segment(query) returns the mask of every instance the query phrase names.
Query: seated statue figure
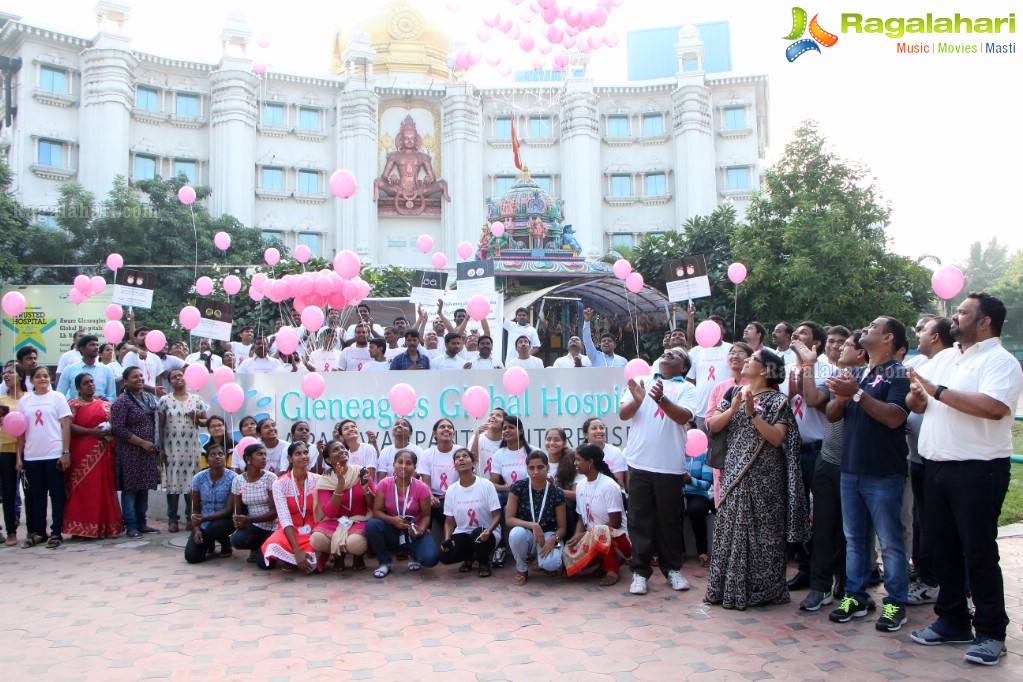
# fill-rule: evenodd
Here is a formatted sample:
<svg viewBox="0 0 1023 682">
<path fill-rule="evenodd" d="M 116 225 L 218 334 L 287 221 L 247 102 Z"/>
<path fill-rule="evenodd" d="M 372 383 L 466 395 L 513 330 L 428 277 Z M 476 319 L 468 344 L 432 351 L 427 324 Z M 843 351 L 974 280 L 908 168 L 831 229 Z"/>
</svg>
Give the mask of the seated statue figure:
<svg viewBox="0 0 1023 682">
<path fill-rule="evenodd" d="M 395 141 L 395 151 L 388 153 L 384 170 L 380 177 L 374 183 L 373 201 L 377 202 L 381 196 L 393 197 L 395 212 L 404 215 L 417 215 L 423 213 L 426 206 L 426 199 L 434 195 L 442 195 L 447 202 L 451 201 L 446 180 L 436 179 L 430 155 L 422 150 L 422 139 L 418 133 L 414 119 L 409 114 L 403 121 Z"/>
</svg>

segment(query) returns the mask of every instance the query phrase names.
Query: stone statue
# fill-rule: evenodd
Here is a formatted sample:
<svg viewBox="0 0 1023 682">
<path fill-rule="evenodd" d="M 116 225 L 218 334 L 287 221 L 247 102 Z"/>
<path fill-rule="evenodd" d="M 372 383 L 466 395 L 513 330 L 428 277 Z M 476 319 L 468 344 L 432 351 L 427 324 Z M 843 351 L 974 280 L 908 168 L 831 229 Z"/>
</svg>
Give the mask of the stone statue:
<svg viewBox="0 0 1023 682">
<path fill-rule="evenodd" d="M 393 197 L 395 212 L 401 215 L 419 215 L 425 212 L 428 197 L 441 194 L 446 201 L 451 202 L 446 181 L 436 178 L 430 155 L 422 150 L 422 141 L 413 118 L 409 114 L 403 121 L 395 141 L 395 151 L 389 152 L 386 159 L 386 164 L 382 174 L 374 183 L 374 203 L 382 196 L 389 198 Z"/>
</svg>

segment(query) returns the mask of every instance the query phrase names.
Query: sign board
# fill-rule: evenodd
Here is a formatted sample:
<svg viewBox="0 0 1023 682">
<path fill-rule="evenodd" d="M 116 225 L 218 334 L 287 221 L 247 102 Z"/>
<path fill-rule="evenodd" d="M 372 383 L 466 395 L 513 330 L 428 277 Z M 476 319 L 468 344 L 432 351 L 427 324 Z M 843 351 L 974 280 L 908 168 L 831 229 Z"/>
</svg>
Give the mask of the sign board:
<svg viewBox="0 0 1023 682">
<path fill-rule="evenodd" d="M 154 273 L 125 269 L 120 274 L 123 278 L 121 283 L 114 283 L 112 302 L 124 306 L 143 309 L 152 309 L 153 289 L 155 278 Z"/>
<path fill-rule="evenodd" d="M 668 299 L 672 302 L 679 302 L 712 295 L 704 255 L 694 255 L 683 258 L 668 261 L 663 265 Z"/>
<path fill-rule="evenodd" d="M 482 294 L 493 294 L 496 290 L 496 281 L 494 271 L 494 260 L 477 260 L 457 264 L 457 289 L 459 293 L 471 295 Z"/>
<path fill-rule="evenodd" d="M 442 298 L 447 286 L 448 273 L 439 271 L 431 271 L 417 270 L 413 278 L 410 299 L 411 303 L 425 307 L 436 306 L 437 300 Z"/>
<path fill-rule="evenodd" d="M 82 329 L 103 339 L 103 327 L 107 321 L 105 309 L 112 302 L 109 291 L 94 295 L 77 305 L 68 298 L 70 287 L 62 285 L 8 286 L 2 292 L 19 291 L 26 297 L 27 309 L 14 319 L 0 312 L 0 358 L 13 359 L 21 348 L 29 346 L 37 350 L 39 364 L 56 365 L 62 354 L 70 349 L 76 330 Z"/>
<path fill-rule="evenodd" d="M 223 341 L 232 341 L 231 336 L 233 316 L 233 308 L 232 304 L 201 297 L 197 297 L 195 305 L 200 312 L 201 321 L 192 331 L 192 335 L 201 338 L 208 338 Z"/>
</svg>

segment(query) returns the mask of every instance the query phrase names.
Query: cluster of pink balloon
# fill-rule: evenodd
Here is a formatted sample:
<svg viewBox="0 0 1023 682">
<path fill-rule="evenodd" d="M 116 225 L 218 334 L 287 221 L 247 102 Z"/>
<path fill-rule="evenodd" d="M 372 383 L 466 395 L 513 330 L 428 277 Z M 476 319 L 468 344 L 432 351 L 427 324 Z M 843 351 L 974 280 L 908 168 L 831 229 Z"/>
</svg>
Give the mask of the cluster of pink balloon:
<svg viewBox="0 0 1023 682">
<path fill-rule="evenodd" d="M 270 45 L 270 41 L 268 37 L 264 35 L 260 35 L 257 39 L 256 42 L 261 52 L 253 60 L 252 69 L 256 74 L 263 75 L 267 69 L 267 63 L 265 54 L 261 51 L 265 51 Z"/>
<path fill-rule="evenodd" d="M 69 293 L 69 299 L 77 305 L 94 295 L 105 291 L 107 284 L 105 280 L 102 276 L 98 275 L 92 277 L 82 274 L 78 274 L 74 279 L 73 287 Z"/>
<path fill-rule="evenodd" d="M 603 30 L 613 9 L 623 4 L 624 0 L 529 0 L 506 0 L 506 7 L 500 2 L 486 3 L 482 16 L 482 24 L 475 32 L 476 43 L 455 52 L 452 58 L 456 70 L 465 71 L 478 65 L 487 51 L 487 62 L 505 76 L 511 73 L 511 65 L 503 62 L 506 56 L 502 51 L 503 46 L 490 43 L 495 38 L 503 38 L 526 57 L 535 71 L 549 67 L 560 72 L 568 66 L 572 49 L 584 53 L 604 47 L 614 47 L 620 42 L 617 34 Z M 460 3 L 455 0 L 450 0 L 445 4 L 452 13 L 464 13 Z"/>
<path fill-rule="evenodd" d="M 256 273 L 252 278 L 248 294 L 253 301 L 261 301 L 264 297 L 277 304 L 291 298 L 294 309 L 302 313 L 309 308 L 317 308 L 322 316 L 324 305 L 339 309 L 356 305 L 369 295 L 370 287 L 359 275 L 361 264 L 358 257 L 353 251 L 338 252 L 333 261 L 334 269 L 323 269 L 317 272 L 305 272 L 301 274 L 286 275 L 277 280 L 262 273 Z M 267 264 L 276 265 L 280 259 L 279 251 L 271 248 L 264 254 Z"/>
<path fill-rule="evenodd" d="M 629 261 L 620 258 L 612 265 L 612 271 L 618 279 L 623 280 L 628 291 L 633 293 L 637 293 L 641 291 L 645 285 L 644 279 L 641 273 L 633 271 L 632 265 Z"/>
</svg>

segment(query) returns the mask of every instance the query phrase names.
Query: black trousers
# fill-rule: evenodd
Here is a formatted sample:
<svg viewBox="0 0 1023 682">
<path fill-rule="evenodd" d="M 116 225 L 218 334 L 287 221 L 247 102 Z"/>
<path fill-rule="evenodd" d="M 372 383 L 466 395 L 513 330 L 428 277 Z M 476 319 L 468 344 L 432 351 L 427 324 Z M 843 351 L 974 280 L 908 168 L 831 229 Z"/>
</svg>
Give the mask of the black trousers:
<svg viewBox="0 0 1023 682">
<path fill-rule="evenodd" d="M 628 532 L 633 548 L 632 572 L 648 579 L 652 574 L 652 562 L 654 555 L 658 556 L 660 570 L 666 577 L 670 571 L 681 570 L 683 551 L 681 513 L 683 501 L 683 475 L 647 472 L 629 467 L 628 483 L 630 506 L 628 517 Z"/>
<path fill-rule="evenodd" d="M 255 525 L 250 524 L 242 528 L 234 530 L 230 537 L 230 543 L 233 548 L 258 553 L 258 558 L 257 565 L 262 569 L 267 569 L 266 563 L 262 551 L 262 546 L 272 533 L 272 531 L 266 530 Z"/>
<path fill-rule="evenodd" d="M 205 529 L 201 530 L 202 542 L 198 544 L 195 539 L 195 532 L 190 532 L 184 553 L 185 561 L 192 564 L 200 563 L 205 560 L 209 551 L 214 550 L 217 543 L 223 548 L 231 547 L 231 534 L 234 529 L 232 519 L 230 517 L 217 519 L 208 523 Z"/>
<path fill-rule="evenodd" d="M 488 566 L 491 554 L 496 547 L 496 540 L 492 533 L 485 542 L 476 542 L 477 538 L 481 535 L 483 528 L 478 528 L 471 533 L 457 533 L 452 535 L 451 539 L 454 543 L 454 547 L 447 552 L 439 551 L 440 563 L 448 565 L 465 561 L 476 561 L 482 566 Z"/>
<path fill-rule="evenodd" d="M 804 489 L 804 496 L 807 510 L 811 509 L 810 504 L 810 495 L 816 464 L 818 460 L 821 448 L 821 441 L 812 441 L 803 444 L 800 453 L 800 466 Z M 811 573 L 811 554 L 808 544 L 798 544 L 795 549 L 795 556 L 800 572 L 806 574 Z M 817 515 L 814 511 L 814 520 Z M 808 407 L 805 409 L 814 409 Z"/>
<path fill-rule="evenodd" d="M 696 555 L 708 554 L 707 516 L 715 509 L 711 498 L 696 494 L 684 495 L 685 503 L 685 515 L 689 518 L 696 544 Z M 685 553 L 685 542 L 683 533 L 683 556 Z"/>
<path fill-rule="evenodd" d="M 57 469 L 57 459 L 23 462 L 28 488 L 28 533 L 46 537 L 47 502 L 49 499 L 52 515 L 51 534 L 60 538 L 62 529 L 66 499 L 65 477 L 63 472 Z"/>
<path fill-rule="evenodd" d="M 19 525 L 16 503 L 18 476 L 16 470 L 16 454 L 12 452 L 2 452 L 0 456 L 0 491 L 3 501 L 3 521 L 8 534 L 16 533 Z"/>
<path fill-rule="evenodd" d="M 926 500 L 925 533 L 933 540 L 934 566 L 940 588 L 934 610 L 944 624 L 958 631 L 966 631 L 972 625 L 978 635 L 1004 641 L 1009 620 L 1005 609 L 1004 590 L 997 541 L 997 525 L 1010 477 L 1010 461 L 1008 457 L 990 461 L 926 462 L 924 485 Z M 971 620 L 966 591 L 967 579 L 971 589 L 975 610 Z"/>
<path fill-rule="evenodd" d="M 835 579 L 845 583 L 845 570 L 846 544 L 843 526 L 840 483 L 841 479 L 840 465 L 830 463 L 819 457 L 816 463 L 812 480 L 813 512 L 812 542 L 810 556 L 810 589 L 827 593 L 832 590 Z"/>
<path fill-rule="evenodd" d="M 911 484 L 913 493 L 913 536 L 912 559 L 919 572 L 919 579 L 928 585 L 933 586 L 937 585 L 937 579 L 934 568 L 933 543 L 927 531 L 925 522 L 926 514 L 925 469 L 925 463 L 911 462 L 910 467 Z"/>
</svg>

